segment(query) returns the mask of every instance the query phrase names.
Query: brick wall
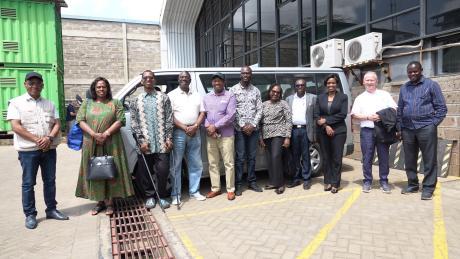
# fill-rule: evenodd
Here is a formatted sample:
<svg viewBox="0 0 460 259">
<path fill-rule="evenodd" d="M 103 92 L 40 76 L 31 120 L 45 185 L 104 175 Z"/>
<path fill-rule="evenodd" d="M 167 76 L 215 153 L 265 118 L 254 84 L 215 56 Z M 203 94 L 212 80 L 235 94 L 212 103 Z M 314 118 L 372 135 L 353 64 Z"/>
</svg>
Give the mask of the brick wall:
<svg viewBox="0 0 460 259">
<path fill-rule="evenodd" d="M 432 77 L 431 79 L 439 83 L 441 87 L 444 97 L 445 97 L 448 110 L 447 116 L 438 128 L 438 137 L 442 139 L 454 140 L 454 144 L 452 149 L 452 153 L 449 166 L 449 175 L 460 176 L 460 148 L 459 144 L 460 140 L 460 76 L 444 76 L 442 77 Z M 358 121 L 353 121 L 352 130 L 353 128 L 353 137 L 355 145 L 354 152 L 351 156 L 352 158 L 360 160 L 362 156 L 360 145 L 359 133 L 360 129 Z M 400 87 L 403 82 L 397 83 L 388 83 L 383 85 L 383 90 L 387 91 L 392 95 L 397 103 Z M 364 87 L 352 87 L 352 93 L 353 99 L 364 91 Z"/>
<path fill-rule="evenodd" d="M 125 84 L 136 75 L 147 69 L 156 69 L 160 68 L 160 27 L 157 25 L 90 20 L 86 20 L 63 18 L 62 23 L 64 58 L 64 77 L 65 97 L 67 101 L 74 99 L 76 94 L 84 96 L 92 81 L 98 76 L 106 77 L 112 85 L 112 92 L 115 93 Z"/>
</svg>

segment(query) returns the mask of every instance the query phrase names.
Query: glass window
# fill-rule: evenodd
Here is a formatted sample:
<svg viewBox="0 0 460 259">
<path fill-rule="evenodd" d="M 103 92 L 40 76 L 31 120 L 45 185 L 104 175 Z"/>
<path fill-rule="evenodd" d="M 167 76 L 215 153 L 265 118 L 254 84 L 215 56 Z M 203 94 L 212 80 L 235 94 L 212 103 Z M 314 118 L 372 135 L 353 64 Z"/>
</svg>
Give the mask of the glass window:
<svg viewBox="0 0 460 259">
<path fill-rule="evenodd" d="M 257 47 L 258 47 L 257 40 L 257 23 L 254 24 L 246 29 L 246 51 L 248 51 Z"/>
<path fill-rule="evenodd" d="M 365 21 L 365 0 L 333 0 L 332 7 L 332 18 L 333 16 L 332 25 L 332 32 L 336 32 L 359 24 L 363 24 Z"/>
<path fill-rule="evenodd" d="M 231 9 L 231 1 L 226 0 L 222 0 L 221 3 L 221 17 L 223 17 L 230 13 Z"/>
<path fill-rule="evenodd" d="M 302 42 L 301 40 L 302 48 L 302 54 L 303 52 L 302 59 L 302 64 L 305 65 L 310 63 L 310 48 L 312 44 L 311 31 L 311 29 L 307 29 L 307 30 L 301 32 Z"/>
<path fill-rule="evenodd" d="M 249 0 L 249 1 L 245 3 L 245 27 L 248 27 L 257 22 L 257 0 Z"/>
<path fill-rule="evenodd" d="M 384 35 L 382 41 L 384 45 L 409 39 L 414 38 L 419 36 L 420 32 L 420 25 L 419 10 L 411 12 L 395 17 L 376 23 L 371 25 L 371 31 L 380 32 Z"/>
<path fill-rule="evenodd" d="M 231 42 L 230 40 L 226 40 L 225 42 L 224 40 L 223 46 L 224 50 L 223 48 L 224 61 L 228 61 L 233 57 L 232 53 L 233 53 L 232 49 Z"/>
<path fill-rule="evenodd" d="M 442 51 L 441 73 L 459 73 L 460 71 L 460 47 L 452 47 L 450 48 L 442 49 L 441 53 Z"/>
<path fill-rule="evenodd" d="M 315 36 L 316 40 L 320 40 L 326 37 L 327 35 L 327 1 L 321 0 L 317 0 L 316 3 L 316 31 Z"/>
<path fill-rule="evenodd" d="M 339 34 L 333 37 L 336 38 L 344 39 L 345 41 L 356 37 L 361 36 L 365 34 L 365 28 L 363 27 L 345 33 Z"/>
<path fill-rule="evenodd" d="M 233 9 L 235 9 L 239 7 L 242 1 L 243 0 L 233 0 L 233 7 L 232 5 Z M 225 1 L 231 1 L 229 0 L 222 0 Z"/>
<path fill-rule="evenodd" d="M 262 102 L 268 100 L 268 90 L 271 84 L 275 83 L 275 76 L 272 74 L 260 74 L 254 73 L 252 77 L 251 83 L 256 87 L 258 88 L 261 93 Z"/>
<path fill-rule="evenodd" d="M 292 1 L 294 2 L 289 2 L 279 7 L 279 27 L 280 37 L 284 35 L 286 35 L 297 30 L 298 28 L 298 2 L 296 1 Z"/>
<path fill-rule="evenodd" d="M 291 67 L 298 66 L 298 38 L 297 34 L 283 40 L 279 42 L 280 50 L 280 59 L 279 63 L 281 67 Z"/>
<path fill-rule="evenodd" d="M 275 1 L 269 0 L 271 1 L 261 1 L 261 30 L 262 36 L 261 34 L 262 41 L 261 45 L 263 46 L 272 42 L 275 40 L 276 27 L 275 10 Z"/>
<path fill-rule="evenodd" d="M 285 99 L 289 96 L 294 94 L 295 92 L 295 82 L 299 79 L 304 79 L 306 82 L 306 91 L 309 93 L 316 94 L 317 90 L 317 88 L 316 84 L 314 80 L 314 76 L 311 74 L 299 73 L 301 74 L 290 74 L 282 73 L 284 74 L 277 73 L 276 76 L 276 82 L 280 84 L 283 90 L 283 99 Z"/>
<path fill-rule="evenodd" d="M 249 65 L 253 65 L 258 63 L 257 52 L 258 51 L 253 51 L 255 52 L 252 52 L 246 55 L 246 60 L 247 60 L 246 64 Z"/>
<path fill-rule="evenodd" d="M 275 50 L 276 52 L 275 44 L 271 44 L 273 45 L 270 45 L 261 49 L 261 59 L 260 66 L 267 67 L 275 67 L 276 65 L 276 57 Z"/>
<path fill-rule="evenodd" d="M 233 18 L 233 24 L 234 30 L 233 28 L 234 48 L 234 56 L 239 56 L 243 54 L 243 43 L 244 45 L 243 38 L 242 15 L 242 9 L 241 7 L 234 13 Z"/>
<path fill-rule="evenodd" d="M 221 24 L 221 28 L 223 36 L 223 41 L 229 40 L 231 37 L 232 30 L 231 26 L 231 22 L 230 17 L 229 17 L 224 20 L 223 20 Z"/>
<path fill-rule="evenodd" d="M 459 0 L 438 0 L 436 1 L 427 1 L 427 33 L 429 34 L 460 27 L 460 5 Z"/>
<path fill-rule="evenodd" d="M 421 0 L 406 0 L 400 1 L 402 0 L 372 0 L 371 7 L 371 20 L 375 20 L 395 13 L 414 7 L 418 6 L 420 1 Z M 433 2 L 431 1 L 426 1 L 429 2 Z M 435 1 L 438 2 L 440 1 Z"/>
<path fill-rule="evenodd" d="M 240 56 L 242 57 L 235 58 L 234 61 L 234 66 L 237 67 L 243 67 L 241 66 L 245 65 L 244 58 L 244 56 Z"/>
<path fill-rule="evenodd" d="M 213 28 L 214 44 L 218 44 L 222 42 L 222 33 L 220 24 L 218 24 Z"/>
<path fill-rule="evenodd" d="M 312 0 L 302 0 L 302 27 L 304 28 L 311 27 L 312 23 Z"/>
</svg>

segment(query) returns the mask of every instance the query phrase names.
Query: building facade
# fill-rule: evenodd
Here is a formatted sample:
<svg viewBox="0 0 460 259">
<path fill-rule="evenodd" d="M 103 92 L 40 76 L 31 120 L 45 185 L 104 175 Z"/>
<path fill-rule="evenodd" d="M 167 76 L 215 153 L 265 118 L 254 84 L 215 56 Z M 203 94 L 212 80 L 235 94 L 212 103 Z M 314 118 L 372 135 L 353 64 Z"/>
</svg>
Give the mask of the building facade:
<svg viewBox="0 0 460 259">
<path fill-rule="evenodd" d="M 424 75 L 439 82 L 447 102 L 448 115 L 439 128 L 439 138 L 453 141 L 452 154 L 449 166 L 449 175 L 460 175 L 460 149 L 458 144 L 460 137 L 460 0 L 409 0 L 405 1 L 393 0 L 384 1 L 378 0 L 190 0 L 186 1 L 174 0 L 163 1 L 162 15 L 160 19 L 161 31 L 162 68 L 185 67 L 218 67 L 250 65 L 277 67 L 310 66 L 312 62 L 310 58 L 310 47 L 314 45 L 333 38 L 348 40 L 372 32 L 381 32 L 383 47 L 380 61 L 355 66 L 345 67 L 355 97 L 364 90 L 360 82 L 364 73 L 370 70 L 377 72 L 381 88 L 388 90 L 397 101 L 400 87 L 407 80 L 406 65 L 413 60 L 419 60 L 424 66 Z M 359 125 L 355 124 L 353 130 L 355 145 L 355 152 L 352 157 L 358 159 L 362 158 L 359 146 Z"/>
<path fill-rule="evenodd" d="M 132 21 L 109 20 L 80 17 L 67 17 L 62 18 L 62 35 L 64 55 L 64 84 L 66 101 L 74 100 L 76 93 L 84 97 L 92 81 L 99 76 L 106 77 L 111 84 L 113 93 L 115 93 L 131 79 L 146 69 L 160 69 L 160 28 L 158 24 Z"/>
</svg>

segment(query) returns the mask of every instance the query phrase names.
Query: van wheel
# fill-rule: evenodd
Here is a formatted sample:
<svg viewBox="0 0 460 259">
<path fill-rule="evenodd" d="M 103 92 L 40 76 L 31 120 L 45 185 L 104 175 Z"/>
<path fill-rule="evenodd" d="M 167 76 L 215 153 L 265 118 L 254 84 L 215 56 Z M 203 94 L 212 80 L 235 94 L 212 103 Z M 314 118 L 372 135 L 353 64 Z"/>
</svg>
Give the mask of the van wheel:
<svg viewBox="0 0 460 259">
<path fill-rule="evenodd" d="M 311 144 L 309 149 L 310 153 L 310 158 L 312 174 L 312 177 L 317 177 L 322 175 L 322 165 L 321 152 L 320 147 L 318 143 L 314 143 L 312 144 Z"/>
</svg>

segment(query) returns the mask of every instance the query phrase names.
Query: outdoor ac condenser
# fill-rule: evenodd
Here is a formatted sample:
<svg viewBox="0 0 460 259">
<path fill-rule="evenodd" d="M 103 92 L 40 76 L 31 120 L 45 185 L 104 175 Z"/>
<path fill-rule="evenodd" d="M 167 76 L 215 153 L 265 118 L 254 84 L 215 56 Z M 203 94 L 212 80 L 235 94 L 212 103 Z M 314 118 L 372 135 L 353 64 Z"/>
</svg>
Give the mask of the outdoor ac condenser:
<svg viewBox="0 0 460 259">
<path fill-rule="evenodd" d="M 349 66 L 368 62 L 374 60 L 381 60 L 382 40 L 382 33 L 372 32 L 362 36 L 354 38 L 350 40 L 345 41 L 345 66 Z"/>
<path fill-rule="evenodd" d="M 314 68 L 323 68 L 338 67 L 342 67 L 343 63 L 344 49 L 344 39 L 330 39 L 330 40 L 314 45 L 310 47 L 311 67 Z"/>
</svg>

